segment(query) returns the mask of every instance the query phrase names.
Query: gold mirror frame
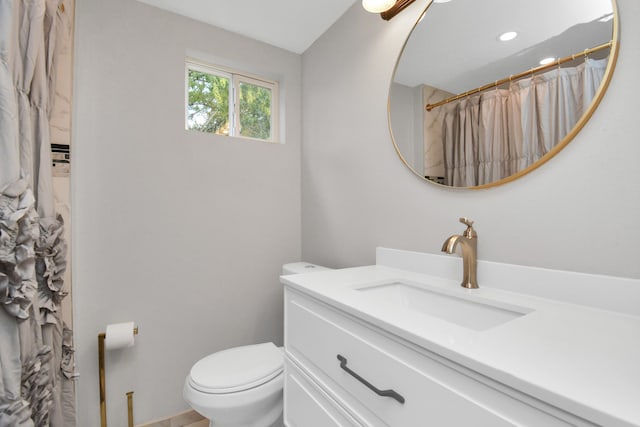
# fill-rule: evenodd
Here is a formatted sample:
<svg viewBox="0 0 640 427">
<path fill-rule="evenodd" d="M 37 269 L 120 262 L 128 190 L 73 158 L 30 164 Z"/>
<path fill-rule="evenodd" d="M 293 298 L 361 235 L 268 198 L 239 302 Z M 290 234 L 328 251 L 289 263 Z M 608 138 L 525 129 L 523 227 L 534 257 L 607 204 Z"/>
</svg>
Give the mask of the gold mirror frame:
<svg viewBox="0 0 640 427">
<path fill-rule="evenodd" d="M 434 2 L 431 0 L 417 19 L 404 43 L 396 61 L 389 88 L 387 111 L 388 125 L 390 134 L 396 153 L 407 168 L 422 180 L 438 187 L 455 190 L 474 190 L 485 189 L 499 186 L 515 180 L 531 172 L 546 163 L 571 142 L 592 116 L 604 95 L 608 87 L 616 65 L 619 48 L 619 18 L 616 0 L 611 0 L 613 13 L 612 34 L 609 58 L 600 86 L 589 107 L 578 120 L 570 132 L 547 153 L 537 161 L 525 168 L 505 178 L 485 184 L 471 187 L 458 187 L 441 184 L 426 178 L 420 174 L 408 163 L 395 140 L 391 120 L 391 94 L 396 73 L 407 44 L 415 29 Z"/>
</svg>

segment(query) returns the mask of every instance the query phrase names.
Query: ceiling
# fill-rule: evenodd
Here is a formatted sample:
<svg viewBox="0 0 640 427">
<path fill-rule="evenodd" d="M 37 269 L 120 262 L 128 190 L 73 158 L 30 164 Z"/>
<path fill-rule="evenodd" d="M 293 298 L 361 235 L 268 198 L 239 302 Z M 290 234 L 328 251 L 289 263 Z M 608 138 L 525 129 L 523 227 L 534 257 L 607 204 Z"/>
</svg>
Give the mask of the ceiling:
<svg viewBox="0 0 640 427">
<path fill-rule="evenodd" d="M 569 56 L 608 41 L 612 38 L 612 21 L 601 22 L 601 18 L 612 13 L 612 0 L 454 0 L 447 3 L 433 3 L 427 10 L 424 17 L 412 33 L 403 53 L 394 78 L 395 81 L 409 87 L 425 84 L 453 93 L 460 93 L 536 67 L 543 58 Z M 498 36 L 508 30 L 520 33 L 516 39 L 506 42 L 498 41 Z"/>
<path fill-rule="evenodd" d="M 144 3 L 170 11 L 236 33 L 297 53 L 302 53 L 341 16 L 354 4 L 356 0 L 236 0 L 138 0 Z"/>
</svg>

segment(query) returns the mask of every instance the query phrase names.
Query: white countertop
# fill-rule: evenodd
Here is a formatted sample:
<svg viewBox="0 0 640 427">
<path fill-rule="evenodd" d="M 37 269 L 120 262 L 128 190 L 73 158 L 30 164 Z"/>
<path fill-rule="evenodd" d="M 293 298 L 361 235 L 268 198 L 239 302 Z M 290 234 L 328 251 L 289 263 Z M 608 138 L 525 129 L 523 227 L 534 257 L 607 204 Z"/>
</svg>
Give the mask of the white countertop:
<svg viewBox="0 0 640 427">
<path fill-rule="evenodd" d="M 480 289 L 468 290 L 459 286 L 459 281 L 382 266 L 370 266 L 283 276 L 282 281 L 285 285 L 312 296 L 446 358 L 546 402 L 596 423 L 608 426 L 640 426 L 640 317 L 522 294 L 482 285 Z M 477 331 L 409 309 L 364 296 L 357 288 L 373 284 L 397 282 L 411 283 L 441 290 L 451 295 L 465 295 L 532 309 L 530 313 L 483 331 Z"/>
</svg>

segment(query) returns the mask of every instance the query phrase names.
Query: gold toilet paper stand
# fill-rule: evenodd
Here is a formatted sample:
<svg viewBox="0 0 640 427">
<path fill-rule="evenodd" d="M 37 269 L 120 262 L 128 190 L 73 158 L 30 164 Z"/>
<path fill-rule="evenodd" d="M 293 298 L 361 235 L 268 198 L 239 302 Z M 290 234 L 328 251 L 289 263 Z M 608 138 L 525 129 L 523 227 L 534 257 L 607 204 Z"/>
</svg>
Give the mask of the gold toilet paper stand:
<svg viewBox="0 0 640 427">
<path fill-rule="evenodd" d="M 98 334 L 99 380 L 100 402 L 100 413 L 101 427 L 107 427 L 106 395 L 105 363 L 105 345 L 106 333 L 102 333 Z M 133 391 L 131 391 L 126 394 L 128 403 L 128 427 L 134 427 L 133 418 Z M 138 336 L 138 327 L 134 327 L 133 334 Z"/>
</svg>

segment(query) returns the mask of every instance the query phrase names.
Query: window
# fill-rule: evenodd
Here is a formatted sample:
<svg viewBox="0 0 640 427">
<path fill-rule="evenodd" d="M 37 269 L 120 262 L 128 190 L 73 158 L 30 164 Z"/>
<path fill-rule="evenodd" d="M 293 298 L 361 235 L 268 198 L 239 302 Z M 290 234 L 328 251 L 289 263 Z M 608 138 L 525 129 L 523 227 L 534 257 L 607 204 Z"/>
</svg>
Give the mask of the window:
<svg viewBox="0 0 640 427">
<path fill-rule="evenodd" d="M 278 83 L 220 68 L 187 61 L 186 66 L 186 129 L 221 135 L 234 136 L 278 143 Z"/>
</svg>

